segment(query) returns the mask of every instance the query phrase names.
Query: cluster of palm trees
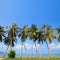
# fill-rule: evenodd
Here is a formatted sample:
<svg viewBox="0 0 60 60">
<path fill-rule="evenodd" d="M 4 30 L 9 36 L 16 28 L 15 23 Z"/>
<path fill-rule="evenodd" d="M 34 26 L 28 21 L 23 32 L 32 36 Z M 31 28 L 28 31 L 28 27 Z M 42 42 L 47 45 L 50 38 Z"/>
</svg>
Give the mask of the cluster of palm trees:
<svg viewBox="0 0 60 60">
<path fill-rule="evenodd" d="M 31 27 L 28 27 L 28 25 L 24 25 L 24 27 L 23 28 L 18 27 L 17 24 L 13 24 L 12 26 L 7 26 L 5 30 L 4 27 L 0 26 L 0 42 L 4 42 L 5 45 L 7 45 L 8 47 L 10 47 L 10 50 L 12 50 L 12 47 L 14 47 L 14 44 L 17 43 L 17 41 L 18 39 L 16 37 L 18 37 L 20 40 L 22 44 L 22 47 L 24 45 L 24 47 L 26 51 L 26 54 L 27 54 L 26 46 L 24 44 L 26 40 L 29 38 L 29 40 L 33 41 L 34 44 L 35 44 L 35 47 L 36 47 L 36 56 L 38 54 L 38 51 L 37 51 L 36 40 L 38 44 L 40 44 L 41 47 L 41 42 L 43 44 L 43 43 L 46 43 L 49 52 L 49 56 L 51 56 L 51 48 L 50 48 L 49 44 L 51 44 L 52 43 L 52 40 L 55 40 L 55 39 L 60 42 L 60 27 L 57 28 L 54 28 L 51 26 L 45 24 L 43 24 L 41 28 L 37 28 L 37 25 L 34 24 L 32 24 Z M 21 48 L 21 57 L 22 57 L 22 48 Z M 33 50 L 33 47 L 32 47 L 32 50 Z M 40 50 L 41 51 L 41 50 Z M 41 52 L 40 52 L 41 53 Z M 28 56 L 28 55 L 27 56 Z"/>
</svg>

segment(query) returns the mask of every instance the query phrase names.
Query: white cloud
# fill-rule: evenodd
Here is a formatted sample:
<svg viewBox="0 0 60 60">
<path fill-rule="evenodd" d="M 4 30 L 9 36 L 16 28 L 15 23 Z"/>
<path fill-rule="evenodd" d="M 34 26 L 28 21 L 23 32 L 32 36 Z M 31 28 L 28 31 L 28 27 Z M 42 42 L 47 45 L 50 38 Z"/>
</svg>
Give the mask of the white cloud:
<svg viewBox="0 0 60 60">
<path fill-rule="evenodd" d="M 18 45 L 14 48 L 19 49 L 24 48 L 24 44 L 23 46 L 20 44 Z M 31 47 L 30 44 L 25 44 L 26 48 L 29 49 Z"/>
<path fill-rule="evenodd" d="M 56 44 L 52 43 L 49 45 L 52 49 L 60 49 L 60 44 Z M 27 49 L 31 49 L 32 46 L 34 50 L 36 48 L 34 44 L 33 45 L 31 44 L 25 43 L 24 45 L 25 45 Z M 3 44 L 0 44 L 0 51 L 4 51 L 5 52 L 7 48 L 7 46 Z M 22 45 L 20 44 L 19 44 L 15 46 L 14 45 L 13 49 L 18 50 L 22 48 Z M 47 49 L 46 45 L 41 45 L 41 47 L 45 49 L 46 47 Z M 39 50 L 40 46 L 39 43 L 38 45 L 37 43 L 36 45 Z M 8 51 L 10 49 L 9 47 Z M 24 50 L 24 46 L 23 47 Z"/>
<path fill-rule="evenodd" d="M 21 45 L 17 45 L 18 46 L 14 47 L 18 49 L 22 47 Z"/>
<path fill-rule="evenodd" d="M 26 48 L 29 49 L 31 48 L 31 44 L 25 43 Z"/>
<path fill-rule="evenodd" d="M 56 47 L 59 48 L 60 48 L 60 44 Z"/>
<path fill-rule="evenodd" d="M 52 42 L 49 46 L 53 49 L 59 49 L 60 48 L 60 44 L 57 44 L 57 45 L 53 43 Z M 34 50 L 36 48 L 34 44 L 30 44 L 26 43 L 24 44 L 25 45 L 27 49 L 31 49 L 32 46 Z M 18 45 L 14 48 L 19 49 L 23 48 L 24 49 L 24 46 L 22 48 L 22 45 L 20 44 Z M 38 44 L 36 44 L 37 48 L 40 48 L 40 45 Z M 42 45 L 42 48 L 46 48 L 46 47 Z"/>
<path fill-rule="evenodd" d="M 28 50 L 29 49 L 32 48 L 30 47 L 36 48 L 35 45 L 36 44 L 30 44 L 26 43 L 24 44 Z M 23 48 L 21 44 L 17 45 L 15 48 L 17 49 L 24 48 L 24 45 Z M 39 44 L 36 45 L 38 49 L 39 45 Z"/>
<path fill-rule="evenodd" d="M 35 47 L 35 44 L 33 44 L 32 47 L 35 48 L 37 47 L 38 48 L 41 46 L 38 44 L 37 43 Z"/>
<path fill-rule="evenodd" d="M 1 51 L 5 52 L 7 48 L 7 46 L 3 44 L 0 44 L 0 51 Z"/>
<path fill-rule="evenodd" d="M 51 43 L 50 46 L 52 49 L 59 49 L 60 48 L 60 44 L 57 45 L 53 43 Z"/>
</svg>

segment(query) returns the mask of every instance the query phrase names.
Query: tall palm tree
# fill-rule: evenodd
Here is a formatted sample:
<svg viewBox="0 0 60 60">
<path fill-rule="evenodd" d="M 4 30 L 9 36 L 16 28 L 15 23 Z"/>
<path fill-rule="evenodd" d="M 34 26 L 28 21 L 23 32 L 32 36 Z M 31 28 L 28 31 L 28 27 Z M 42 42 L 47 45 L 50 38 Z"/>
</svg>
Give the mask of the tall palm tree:
<svg viewBox="0 0 60 60">
<path fill-rule="evenodd" d="M 5 37 L 4 39 L 4 43 L 7 47 L 6 51 L 4 52 L 7 53 L 9 46 L 11 46 L 11 42 L 9 37 Z M 12 46 L 13 48 L 16 42 L 17 44 L 17 39 L 15 38 L 13 39 L 12 40 Z M 6 54 L 4 54 L 4 58 L 6 55 Z"/>
<path fill-rule="evenodd" d="M 37 39 L 38 43 L 40 46 L 40 57 L 42 57 L 42 50 L 41 43 L 43 43 L 43 36 L 41 28 L 40 30 L 37 30 Z"/>
<path fill-rule="evenodd" d="M 24 46 L 26 53 L 27 54 L 27 50 L 25 45 L 24 44 L 24 43 L 28 36 L 28 29 L 26 24 L 21 30 L 20 28 L 19 37 L 20 38 L 22 43 L 21 52 L 21 56 L 22 58 L 23 46 Z M 29 55 L 27 55 L 27 56 L 28 56 Z"/>
<path fill-rule="evenodd" d="M 14 41 L 16 41 L 17 31 L 17 26 L 18 25 L 14 24 L 11 26 L 7 28 L 9 28 L 8 32 L 7 37 L 6 37 L 4 42 L 6 43 L 4 44 L 10 45 L 10 50 L 12 50 L 12 46 L 14 46 Z"/>
<path fill-rule="evenodd" d="M 44 36 L 43 35 L 44 40 L 46 43 L 48 48 L 49 54 L 50 57 L 52 52 L 51 51 L 51 47 L 50 49 L 49 44 L 53 43 L 52 42 L 52 38 L 54 40 L 56 37 L 51 26 L 47 25 L 44 24 L 42 28 Z"/>
<path fill-rule="evenodd" d="M 37 32 L 37 26 L 34 24 L 32 24 L 31 28 L 29 30 L 29 39 L 32 40 L 34 45 L 35 45 L 36 49 L 36 57 L 38 55 L 37 46 L 36 45 L 37 35 L 36 30 Z M 33 46 L 32 45 L 32 50 L 33 51 Z M 32 52 L 32 57 L 33 55 L 33 53 L 34 52 Z"/>
<path fill-rule="evenodd" d="M 5 37 L 5 34 L 4 27 L 0 26 L 0 42 L 2 42 Z"/>
<path fill-rule="evenodd" d="M 4 36 L 5 38 L 5 33 L 7 32 L 4 31 L 4 27 L 0 26 L 0 42 L 2 42 Z"/>
<path fill-rule="evenodd" d="M 58 42 L 60 42 L 60 25 L 57 29 L 56 27 L 57 31 L 58 37 Z"/>
</svg>

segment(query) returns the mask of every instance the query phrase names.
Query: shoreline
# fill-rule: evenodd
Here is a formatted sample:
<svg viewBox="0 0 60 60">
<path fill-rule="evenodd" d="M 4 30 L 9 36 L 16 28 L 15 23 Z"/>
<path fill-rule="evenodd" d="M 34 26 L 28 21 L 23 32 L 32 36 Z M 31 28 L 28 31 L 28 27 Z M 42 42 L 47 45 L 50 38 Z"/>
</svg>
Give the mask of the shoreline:
<svg viewBox="0 0 60 60">
<path fill-rule="evenodd" d="M 1 58 L 0 56 L 0 60 L 4 60 L 6 58 Z"/>
<path fill-rule="evenodd" d="M 60 59 L 60 55 L 59 57 L 24 57 L 26 58 L 22 57 L 22 59 L 33 59 L 31 58 L 36 59 Z M 11 59 L 13 59 L 11 58 L 6 58 L 0 57 L 0 60 Z M 16 59 L 21 59 L 21 57 L 19 58 L 13 58 L 15 60 Z"/>
</svg>

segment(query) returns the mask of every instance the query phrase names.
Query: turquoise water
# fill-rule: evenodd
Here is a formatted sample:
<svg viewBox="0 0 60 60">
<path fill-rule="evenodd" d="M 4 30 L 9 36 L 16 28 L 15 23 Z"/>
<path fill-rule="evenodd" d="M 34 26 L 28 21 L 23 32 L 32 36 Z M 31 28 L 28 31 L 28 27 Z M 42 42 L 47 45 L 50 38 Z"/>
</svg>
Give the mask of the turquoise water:
<svg viewBox="0 0 60 60">
<path fill-rule="evenodd" d="M 36 57 L 36 54 L 33 54 L 33 56 L 30 54 L 29 53 L 28 57 Z M 59 57 L 60 55 L 60 54 L 52 54 L 52 56 L 57 57 Z M 48 57 L 48 54 L 42 54 L 42 57 Z M 25 54 L 23 54 L 22 57 L 27 57 L 27 55 Z M 19 54 L 17 55 L 16 56 L 16 57 L 20 57 L 22 55 Z M 40 57 L 40 54 L 38 54 L 38 57 Z"/>
<path fill-rule="evenodd" d="M 32 54 L 29 54 L 28 53 L 28 57 L 32 57 L 36 57 L 36 54 L 33 54 L 34 55 L 32 56 Z M 60 54 L 52 54 L 52 56 L 57 57 L 59 57 L 60 55 Z M 48 57 L 48 54 L 42 54 L 42 57 Z M 20 54 L 16 54 L 16 57 L 21 57 L 21 55 Z M 22 57 L 27 57 L 27 55 L 25 54 L 23 54 Z M 4 54 L 0 54 L 0 57 L 4 57 Z M 5 57 L 7 57 L 7 54 L 5 54 Z M 40 57 L 40 54 L 38 54 L 38 57 Z"/>
</svg>

